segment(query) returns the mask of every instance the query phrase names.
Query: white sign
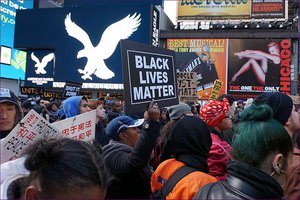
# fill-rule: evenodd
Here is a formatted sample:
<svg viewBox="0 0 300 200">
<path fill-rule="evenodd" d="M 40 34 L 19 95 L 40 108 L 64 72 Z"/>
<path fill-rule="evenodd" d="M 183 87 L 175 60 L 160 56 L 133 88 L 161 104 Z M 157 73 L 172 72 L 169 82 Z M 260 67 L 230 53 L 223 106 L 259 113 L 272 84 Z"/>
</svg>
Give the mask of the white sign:
<svg viewBox="0 0 300 200">
<path fill-rule="evenodd" d="M 61 135 L 57 129 L 52 126 L 49 122 L 36 112 L 32 109 L 21 121 L 4 139 L 1 139 L 1 164 L 14 159 L 19 158 L 22 153 L 27 146 L 42 138 L 55 138 Z"/>
<path fill-rule="evenodd" d="M 74 139 L 82 140 L 85 141 L 89 141 L 94 140 L 95 136 L 96 116 L 96 112 L 97 111 L 93 110 L 92 111 L 85 113 L 60 121 L 50 124 L 62 133 L 64 137 L 68 137 Z"/>
</svg>

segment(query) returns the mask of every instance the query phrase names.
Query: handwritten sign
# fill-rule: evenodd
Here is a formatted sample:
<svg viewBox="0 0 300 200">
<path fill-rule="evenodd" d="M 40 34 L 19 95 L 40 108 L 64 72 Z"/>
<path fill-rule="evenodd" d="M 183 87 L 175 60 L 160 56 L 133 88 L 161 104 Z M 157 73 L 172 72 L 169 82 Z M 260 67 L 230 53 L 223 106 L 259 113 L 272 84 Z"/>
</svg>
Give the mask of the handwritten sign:
<svg viewBox="0 0 300 200">
<path fill-rule="evenodd" d="M 197 73 L 195 72 L 178 72 L 177 75 L 178 94 L 178 95 L 181 102 L 190 101 L 196 101 L 197 99 L 196 91 L 197 83 Z"/>
<path fill-rule="evenodd" d="M 64 137 L 68 137 L 74 139 L 86 141 L 89 141 L 94 140 L 95 136 L 96 116 L 96 111 L 95 110 L 85 113 L 60 121 L 50 124 L 62 133 Z"/>
<path fill-rule="evenodd" d="M 55 138 L 61 135 L 57 129 L 52 126 L 49 122 L 36 112 L 32 109 L 21 121 L 4 139 L 1 139 L 1 164 L 14 159 L 19 158 L 22 153 L 27 146 L 42 138 Z"/>
<path fill-rule="evenodd" d="M 217 79 L 214 81 L 214 83 L 211 94 L 209 99 L 217 99 L 218 97 L 223 84 L 223 82 Z"/>
</svg>

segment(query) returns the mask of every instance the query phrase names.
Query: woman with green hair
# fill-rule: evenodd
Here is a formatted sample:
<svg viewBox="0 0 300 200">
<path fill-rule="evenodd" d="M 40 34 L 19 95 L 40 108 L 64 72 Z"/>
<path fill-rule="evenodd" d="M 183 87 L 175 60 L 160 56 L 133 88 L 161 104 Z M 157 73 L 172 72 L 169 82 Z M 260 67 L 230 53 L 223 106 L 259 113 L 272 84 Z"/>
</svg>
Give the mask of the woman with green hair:
<svg viewBox="0 0 300 200">
<path fill-rule="evenodd" d="M 235 159 L 228 163 L 228 177 L 223 181 L 205 185 L 194 197 L 194 199 L 282 199 L 284 195 L 283 190 L 287 177 L 285 171 L 287 169 L 290 157 L 293 147 L 291 138 L 285 129 L 280 123 L 273 119 L 273 113 L 271 109 L 268 105 L 262 105 L 256 106 L 254 105 L 243 111 L 240 124 L 239 123 L 237 130 L 237 134 L 232 146 L 232 155 Z"/>
</svg>

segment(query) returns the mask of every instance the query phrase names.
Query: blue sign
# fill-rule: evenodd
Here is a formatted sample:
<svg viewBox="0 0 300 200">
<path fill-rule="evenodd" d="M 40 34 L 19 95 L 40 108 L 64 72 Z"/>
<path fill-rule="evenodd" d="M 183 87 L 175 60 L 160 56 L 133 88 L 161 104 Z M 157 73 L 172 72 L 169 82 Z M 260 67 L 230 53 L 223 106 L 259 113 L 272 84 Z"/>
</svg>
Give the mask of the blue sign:
<svg viewBox="0 0 300 200">
<path fill-rule="evenodd" d="M 24 80 L 25 76 L 26 58 L 26 52 L 17 50 L 13 48 L 14 38 L 15 20 L 16 14 L 16 10 L 24 10 L 28 9 L 33 8 L 33 4 L 34 0 L 1 0 L 1 7 L 0 11 L 1 21 L 1 35 L 0 39 L 2 48 L 4 46 L 11 48 L 11 53 L 6 55 L 12 56 L 6 59 L 10 59 L 10 64 L 4 64 L 1 61 L 0 68 L 0 77 L 3 78 L 20 79 Z"/>
<path fill-rule="evenodd" d="M 15 42 L 15 47 L 19 48 L 36 49 L 53 49 L 55 52 L 54 81 L 64 82 L 67 80 L 83 83 L 114 83 L 119 84 L 123 83 L 122 76 L 122 69 L 120 43 L 120 39 L 128 39 L 147 44 L 151 44 L 151 38 L 152 32 L 150 24 L 151 20 L 151 5 L 141 4 L 143 5 L 132 5 L 125 7 L 122 5 L 108 5 L 91 7 L 61 8 L 34 10 L 18 11 L 17 19 Z"/>
</svg>

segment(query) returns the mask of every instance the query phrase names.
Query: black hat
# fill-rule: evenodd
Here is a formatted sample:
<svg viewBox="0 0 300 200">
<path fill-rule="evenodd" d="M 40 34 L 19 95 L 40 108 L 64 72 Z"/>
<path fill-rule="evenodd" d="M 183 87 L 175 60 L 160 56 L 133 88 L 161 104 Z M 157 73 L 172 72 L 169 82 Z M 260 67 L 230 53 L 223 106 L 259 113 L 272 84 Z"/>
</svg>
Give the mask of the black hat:
<svg viewBox="0 0 300 200">
<path fill-rule="evenodd" d="M 253 104 L 257 105 L 266 104 L 268 105 L 272 108 L 273 112 L 273 117 L 282 124 L 284 125 L 287 121 L 291 114 L 293 107 L 293 102 L 291 98 L 287 95 L 283 93 L 279 92 L 267 92 L 258 96 L 253 102 Z"/>
<path fill-rule="evenodd" d="M 24 101 L 21 106 L 23 108 L 29 109 L 33 109 L 36 104 L 36 102 L 35 101 L 31 99 L 28 99 Z"/>
</svg>

